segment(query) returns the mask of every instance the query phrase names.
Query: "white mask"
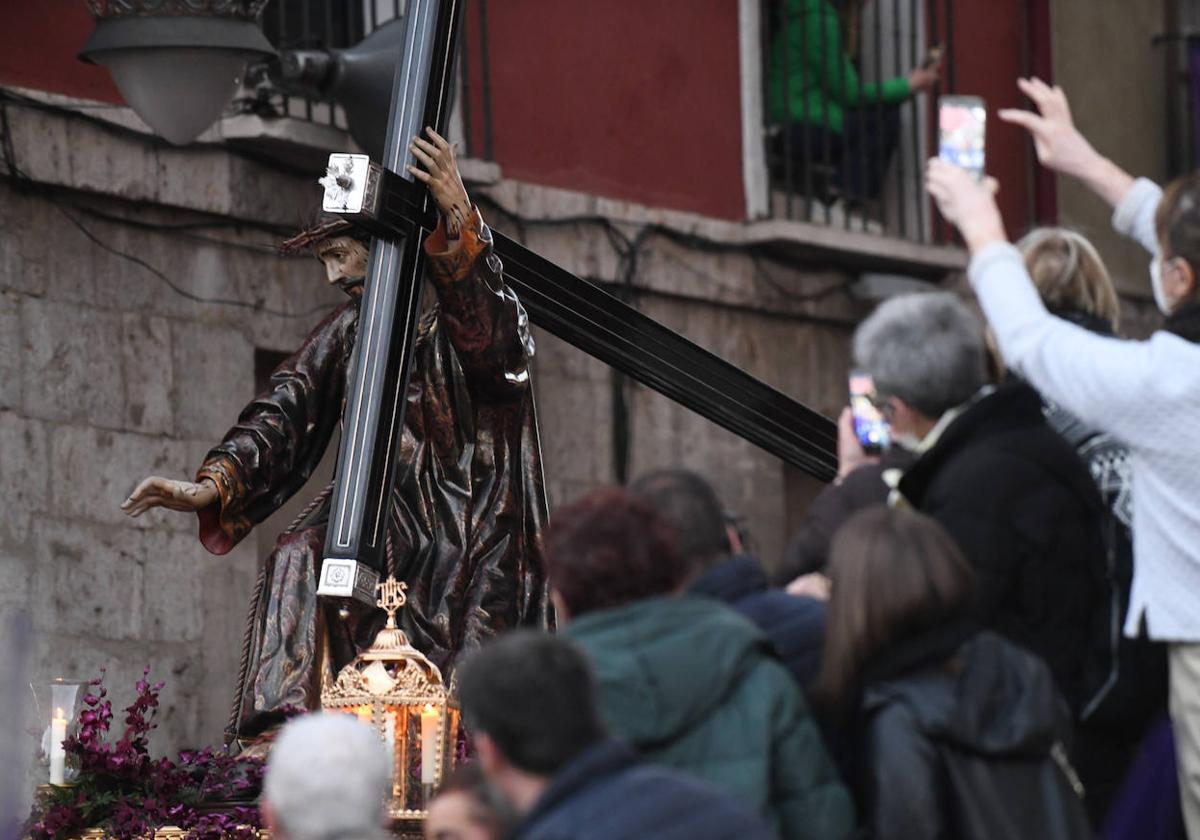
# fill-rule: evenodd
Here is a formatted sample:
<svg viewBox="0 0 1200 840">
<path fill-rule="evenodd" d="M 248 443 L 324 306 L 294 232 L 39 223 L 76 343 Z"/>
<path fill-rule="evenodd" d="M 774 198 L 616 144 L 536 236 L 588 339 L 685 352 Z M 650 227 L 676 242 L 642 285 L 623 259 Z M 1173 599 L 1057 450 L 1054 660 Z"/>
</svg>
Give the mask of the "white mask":
<svg viewBox="0 0 1200 840">
<path fill-rule="evenodd" d="M 921 445 L 922 439 L 916 435 L 910 432 L 895 432 L 893 429 L 891 439 L 893 443 L 915 454 Z"/>
<path fill-rule="evenodd" d="M 1163 286 L 1162 269 L 1161 257 L 1154 257 L 1150 263 L 1150 272 L 1151 282 L 1154 299 L 1159 310 L 1165 316 L 1170 316 L 1172 308 Z"/>
</svg>

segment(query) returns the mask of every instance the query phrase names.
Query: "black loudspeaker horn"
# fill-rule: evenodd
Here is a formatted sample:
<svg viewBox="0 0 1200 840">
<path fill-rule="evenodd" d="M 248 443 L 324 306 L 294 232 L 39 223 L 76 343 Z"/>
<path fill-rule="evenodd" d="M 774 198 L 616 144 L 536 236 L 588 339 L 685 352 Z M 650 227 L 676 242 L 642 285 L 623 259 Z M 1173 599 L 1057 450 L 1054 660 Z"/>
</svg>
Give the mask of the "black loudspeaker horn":
<svg viewBox="0 0 1200 840">
<path fill-rule="evenodd" d="M 346 114 L 349 131 L 356 143 L 374 160 L 382 160 L 395 68 L 402 55 L 405 26 L 402 18 L 396 18 L 382 25 L 355 46 L 345 49 L 281 50 L 277 64 L 273 62 L 268 75 L 275 87 L 286 94 L 321 100 L 342 106 Z"/>
</svg>

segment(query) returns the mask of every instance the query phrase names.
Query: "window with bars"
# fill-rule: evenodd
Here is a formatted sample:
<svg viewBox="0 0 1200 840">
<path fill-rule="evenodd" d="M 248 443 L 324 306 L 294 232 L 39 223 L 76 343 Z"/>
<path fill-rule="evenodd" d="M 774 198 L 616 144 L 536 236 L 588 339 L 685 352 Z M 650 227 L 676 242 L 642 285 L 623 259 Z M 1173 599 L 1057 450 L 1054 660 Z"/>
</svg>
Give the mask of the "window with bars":
<svg viewBox="0 0 1200 840">
<path fill-rule="evenodd" d="M 952 31 L 953 0 L 927 3 L 915 0 L 762 0 L 761 21 L 763 74 L 764 133 L 770 190 L 769 215 L 926 242 L 932 238 L 927 202 L 923 198 L 921 175 L 930 145 L 930 108 L 935 106 L 937 95 L 953 88 L 953 53 L 938 35 Z M 909 96 L 906 74 L 926 60 L 933 44 L 941 46 L 943 82 L 920 101 Z"/>
</svg>

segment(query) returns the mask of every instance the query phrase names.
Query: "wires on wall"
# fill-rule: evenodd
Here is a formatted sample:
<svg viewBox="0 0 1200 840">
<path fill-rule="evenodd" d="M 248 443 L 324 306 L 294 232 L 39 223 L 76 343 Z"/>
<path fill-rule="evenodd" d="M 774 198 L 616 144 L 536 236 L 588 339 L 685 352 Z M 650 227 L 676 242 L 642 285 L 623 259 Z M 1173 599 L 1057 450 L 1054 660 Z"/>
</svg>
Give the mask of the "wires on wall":
<svg viewBox="0 0 1200 840">
<path fill-rule="evenodd" d="M 246 222 L 239 220 L 211 220 L 176 223 L 167 223 L 132 218 L 104 211 L 80 201 L 69 199 L 64 191 L 34 180 L 22 169 L 16 156 L 8 109 L 15 104 L 79 117 L 117 131 L 127 131 L 149 142 L 165 142 L 93 117 L 79 114 L 71 109 L 46 103 L 0 88 L 0 149 L 5 165 L 4 179 L 19 192 L 32 194 L 49 203 L 93 245 L 140 268 L 180 297 L 202 304 L 239 308 L 288 319 L 307 318 L 330 309 L 337 304 L 327 303 L 293 312 L 269 307 L 259 301 L 247 301 L 234 298 L 201 296 L 183 287 L 164 272 L 141 257 L 113 245 L 82 221 L 81 216 L 87 216 L 97 221 L 128 226 L 228 248 L 241 249 L 264 255 L 279 255 L 276 245 L 240 242 L 207 235 L 201 231 L 225 228 L 254 228 L 278 237 L 293 232 L 281 226 L 263 222 Z"/>
</svg>

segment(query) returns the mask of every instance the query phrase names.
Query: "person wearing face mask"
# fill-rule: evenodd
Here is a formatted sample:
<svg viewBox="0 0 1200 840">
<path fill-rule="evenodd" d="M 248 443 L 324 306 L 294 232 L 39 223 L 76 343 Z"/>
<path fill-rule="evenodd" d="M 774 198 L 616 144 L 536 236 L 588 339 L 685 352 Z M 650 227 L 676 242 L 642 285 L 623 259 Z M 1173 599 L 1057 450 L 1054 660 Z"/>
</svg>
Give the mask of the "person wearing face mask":
<svg viewBox="0 0 1200 840">
<path fill-rule="evenodd" d="M 1127 341 L 1096 335 L 1050 314 L 1042 303 L 1017 250 L 1010 245 L 994 197 L 994 183 L 979 183 L 965 173 L 936 160 L 929 163 L 928 187 L 945 217 L 958 227 L 972 256 L 969 275 L 1005 360 L 1041 392 L 1085 422 L 1111 433 L 1128 446 L 1133 478 L 1134 582 L 1124 632 L 1135 636 L 1144 622 L 1149 638 L 1168 642 L 1170 712 L 1174 726 L 1184 816 L 1190 838 L 1200 838 L 1200 597 L 1200 439 L 1194 434 L 1200 403 L 1200 307 L 1196 285 L 1200 262 L 1200 174 L 1187 175 L 1162 190 L 1146 179 L 1136 179 L 1097 152 L 1075 126 L 1064 91 L 1033 78 L 1017 82 L 1037 111 L 1001 110 L 999 117 L 1029 130 L 1042 165 L 1078 179 L 1114 208 L 1114 227 L 1142 244 L 1151 253 L 1150 276 L 1153 294 L 1165 317 L 1164 328 L 1145 341 Z"/>
<path fill-rule="evenodd" d="M 450 145 L 430 129 L 427 140 L 414 138 L 414 177 L 427 184 L 440 214 L 439 226 L 425 239 L 425 273 L 437 298 L 418 326 L 405 415 L 394 456 L 399 462 L 386 506 L 388 571 L 407 585 L 407 603 L 398 618 L 407 637 L 451 679 L 458 655 L 500 631 L 523 625 L 546 627 L 551 619 L 541 548 L 546 506 L 530 372 L 534 348 L 525 311 L 505 283 L 489 230 L 468 197 Z M 330 313 L 271 375 L 267 388 L 250 402 L 221 441 L 206 456 L 192 482 L 152 476 L 139 485 L 121 507 L 131 517 L 156 507 L 198 514 L 200 541 L 213 554 L 224 555 L 304 485 L 320 462 L 341 419 L 353 349 L 360 327 L 361 294 L 367 266 L 367 237 L 346 220 L 332 218 L 285 242 L 287 250 L 310 251 L 326 265 L 326 279 L 349 293 L 350 300 Z M 232 736 L 247 740 L 272 727 L 286 706 L 318 707 L 321 679 L 330 679 L 373 639 L 383 623 L 383 611 L 354 605 L 346 618 L 316 595 L 330 506 L 328 489 L 310 504 L 304 516 L 278 540 L 265 565 L 251 608 Z"/>
<path fill-rule="evenodd" d="M 873 375 L 880 409 L 891 425 L 893 439 L 915 452 L 916 461 L 898 477 L 889 473 L 892 506 L 910 506 L 935 519 L 957 540 L 978 581 L 972 618 L 984 628 L 998 633 L 1044 659 L 1060 691 L 1077 712 L 1082 701 L 1103 601 L 1104 555 L 1100 524 L 1103 506 L 1093 481 L 1072 447 L 1046 423 L 1038 393 L 1016 379 L 989 385 L 984 331 L 976 315 L 952 293 L 920 293 L 895 297 L 884 303 L 857 329 L 852 346 L 856 367 Z"/>
</svg>

